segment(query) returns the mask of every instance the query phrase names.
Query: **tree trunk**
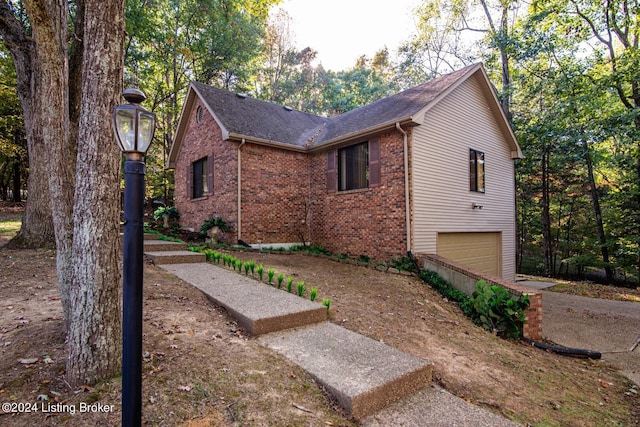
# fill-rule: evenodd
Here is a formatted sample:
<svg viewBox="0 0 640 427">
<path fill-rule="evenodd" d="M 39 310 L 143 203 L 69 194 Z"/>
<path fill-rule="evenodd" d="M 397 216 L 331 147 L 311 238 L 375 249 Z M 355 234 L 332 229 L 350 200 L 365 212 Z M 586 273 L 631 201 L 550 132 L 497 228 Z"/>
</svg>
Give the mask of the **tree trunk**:
<svg viewBox="0 0 640 427">
<path fill-rule="evenodd" d="M 21 164 L 19 156 L 16 156 L 15 161 L 13 165 L 12 176 L 13 180 L 12 193 L 12 202 L 17 203 L 21 202 Z"/>
<path fill-rule="evenodd" d="M 13 57 L 16 70 L 17 82 L 17 92 L 23 112 L 30 169 L 27 185 L 28 195 L 20 231 L 7 245 L 12 248 L 30 248 L 51 247 L 55 246 L 55 240 L 49 199 L 47 163 L 45 156 L 45 149 L 41 131 L 42 125 L 39 118 L 34 116 L 34 99 L 36 92 L 36 84 L 33 66 L 35 52 L 32 38 L 28 37 L 24 29 L 14 16 L 10 7 L 4 0 L 0 5 L 0 31 L 3 41 Z"/>
<path fill-rule="evenodd" d="M 74 204 L 73 275 L 71 293 L 72 323 L 69 332 L 69 355 L 67 365 L 67 379 L 73 383 L 93 383 L 100 379 L 119 374 L 122 336 L 119 291 L 120 280 L 119 251 L 119 172 L 121 153 L 113 137 L 111 122 L 112 108 L 120 103 L 123 77 L 124 15 L 124 1 L 91 0 L 84 3 L 84 45 L 82 67 L 82 98 L 79 118 L 78 149 L 76 172 L 76 187 Z M 89 46 L 110 46 L 109 52 Z"/>
<path fill-rule="evenodd" d="M 591 158 L 588 145 L 585 148 L 585 156 L 587 164 L 588 179 L 595 217 L 597 230 L 603 262 L 605 265 L 606 278 L 608 283 L 613 283 L 614 277 L 613 270 L 610 264 L 609 254 L 603 222 L 601 209 L 594 176 L 592 158 Z"/>
<path fill-rule="evenodd" d="M 16 249 L 21 248 L 55 248 L 55 240 L 48 187 L 48 181 L 42 143 L 36 144 L 32 142 L 28 151 L 31 165 L 27 181 L 28 192 L 20 232 L 7 244 L 8 248 Z"/>
<path fill-rule="evenodd" d="M 119 102 L 122 82 L 124 27 L 124 0 L 77 2 L 75 29 L 70 62 L 68 58 L 68 4 L 66 0 L 23 0 L 32 27 L 33 41 L 26 65 L 33 68 L 27 94 L 31 102 L 25 109 L 25 123 L 29 121 L 35 148 L 33 154 L 43 153 L 39 163 L 46 166 L 48 170 L 31 171 L 31 177 L 47 180 L 48 191 L 39 192 L 49 195 L 57 252 L 58 281 L 68 336 L 67 382 L 73 385 L 92 382 L 119 374 L 121 347 L 121 326 L 119 293 L 120 271 L 118 263 L 119 177 L 120 153 L 113 139 L 110 121 L 112 107 Z M 5 2 L 0 2 L 0 14 L 10 10 Z M 39 199 L 29 197 L 34 203 Z"/>
<path fill-rule="evenodd" d="M 74 150 L 70 147 L 68 123 L 68 70 L 67 47 L 68 37 L 67 24 L 68 12 L 66 0 L 24 0 L 24 5 L 31 22 L 34 44 L 34 59 L 32 63 L 34 75 L 32 93 L 34 127 L 42 132 L 42 140 L 44 144 L 51 208 L 57 251 L 57 276 L 67 331 L 70 326 L 70 314 L 69 291 L 71 282 L 72 252 L 72 218 L 75 160 L 71 155 Z"/>
<path fill-rule="evenodd" d="M 552 276 L 551 261 L 552 263 L 551 232 L 550 203 L 549 178 L 549 164 L 550 148 L 545 146 L 542 156 L 541 162 L 542 194 L 541 201 L 543 236 L 544 268 L 544 275 L 548 277 Z"/>
</svg>

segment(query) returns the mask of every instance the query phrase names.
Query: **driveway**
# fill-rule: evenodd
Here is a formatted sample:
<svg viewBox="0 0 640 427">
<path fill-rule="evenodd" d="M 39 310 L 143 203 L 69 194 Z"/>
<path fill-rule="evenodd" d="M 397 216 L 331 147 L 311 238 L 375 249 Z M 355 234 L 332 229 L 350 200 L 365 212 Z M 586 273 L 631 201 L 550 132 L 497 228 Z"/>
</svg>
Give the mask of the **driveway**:
<svg viewBox="0 0 640 427">
<path fill-rule="evenodd" d="M 576 296 L 542 290 L 543 296 L 543 332 L 544 338 L 566 347 L 594 350 L 601 352 L 603 360 L 618 367 L 622 373 L 640 386 L 640 345 L 636 344 L 640 337 L 640 303 L 616 301 Z M 537 288 L 545 288 L 538 283 Z M 635 351 L 629 350 L 635 346 Z M 525 285 L 528 283 L 518 282 Z"/>
</svg>

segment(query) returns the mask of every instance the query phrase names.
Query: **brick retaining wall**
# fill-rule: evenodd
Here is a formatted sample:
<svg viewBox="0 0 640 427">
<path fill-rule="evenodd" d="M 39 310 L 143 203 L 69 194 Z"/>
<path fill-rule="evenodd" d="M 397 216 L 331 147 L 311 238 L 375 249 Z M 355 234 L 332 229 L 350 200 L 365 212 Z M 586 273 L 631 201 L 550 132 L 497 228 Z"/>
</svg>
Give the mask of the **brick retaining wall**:
<svg viewBox="0 0 640 427">
<path fill-rule="evenodd" d="M 437 273 L 446 280 L 450 282 L 452 286 L 470 296 L 476 288 L 477 281 L 483 279 L 488 283 L 492 285 L 497 285 L 506 288 L 513 296 L 518 297 L 524 294 L 528 294 L 530 301 L 530 305 L 525 314 L 525 322 L 523 328 L 523 336 L 528 339 L 537 340 L 542 340 L 542 292 L 519 285 L 515 282 L 490 275 L 477 270 L 471 269 L 463 265 L 433 254 L 415 254 L 416 258 L 421 261 L 424 267 Z"/>
</svg>

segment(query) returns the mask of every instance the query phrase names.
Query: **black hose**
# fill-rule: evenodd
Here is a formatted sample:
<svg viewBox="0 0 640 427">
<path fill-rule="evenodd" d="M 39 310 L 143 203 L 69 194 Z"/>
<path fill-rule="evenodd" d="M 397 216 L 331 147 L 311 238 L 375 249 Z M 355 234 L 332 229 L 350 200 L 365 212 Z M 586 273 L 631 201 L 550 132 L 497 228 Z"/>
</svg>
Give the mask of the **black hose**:
<svg viewBox="0 0 640 427">
<path fill-rule="evenodd" d="M 413 261 L 416 272 L 417 275 L 420 276 L 421 269 L 419 265 L 418 264 L 417 260 L 413 255 L 411 251 L 407 251 L 407 255 L 410 260 Z"/>
<path fill-rule="evenodd" d="M 585 349 L 581 349 L 571 348 L 561 346 L 551 345 L 539 342 L 525 338 L 520 338 L 525 342 L 537 348 L 547 351 L 566 356 L 581 358 L 597 359 L 601 359 L 601 353 L 597 351 Z"/>
<path fill-rule="evenodd" d="M 250 245 L 242 240 L 239 239 L 238 241 L 238 245 L 242 246 L 246 248 L 251 248 L 251 245 Z"/>
</svg>

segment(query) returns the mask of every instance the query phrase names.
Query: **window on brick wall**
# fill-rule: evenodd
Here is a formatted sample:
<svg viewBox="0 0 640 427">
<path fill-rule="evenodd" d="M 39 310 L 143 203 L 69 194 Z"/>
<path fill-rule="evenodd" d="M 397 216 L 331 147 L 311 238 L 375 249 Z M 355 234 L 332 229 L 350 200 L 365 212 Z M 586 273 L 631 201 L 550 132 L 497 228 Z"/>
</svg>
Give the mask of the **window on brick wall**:
<svg viewBox="0 0 640 427">
<path fill-rule="evenodd" d="M 469 153 L 469 169 L 470 191 L 481 192 L 485 193 L 485 160 L 484 153 L 470 148 Z"/>
<path fill-rule="evenodd" d="M 213 154 L 195 161 L 191 164 L 190 183 L 191 190 L 190 193 L 192 198 L 200 198 L 208 195 L 213 194 Z"/>
<path fill-rule="evenodd" d="M 328 154 L 327 181 L 327 186 L 330 191 L 335 191 L 337 174 L 337 191 L 345 191 L 366 188 L 380 184 L 380 141 L 377 139 L 338 149 L 337 152 L 333 151 Z M 337 169 L 336 166 L 336 156 L 337 158 Z"/>
</svg>

